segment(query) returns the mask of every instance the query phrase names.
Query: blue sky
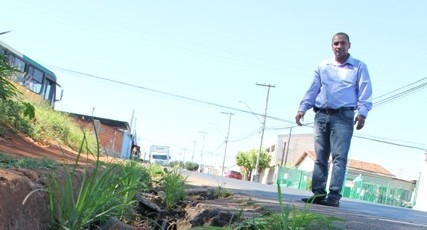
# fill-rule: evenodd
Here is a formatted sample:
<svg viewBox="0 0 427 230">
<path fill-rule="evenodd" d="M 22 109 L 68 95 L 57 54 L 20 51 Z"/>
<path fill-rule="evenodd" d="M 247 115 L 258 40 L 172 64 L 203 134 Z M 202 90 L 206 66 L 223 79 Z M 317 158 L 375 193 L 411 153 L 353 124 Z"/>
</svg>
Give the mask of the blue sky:
<svg viewBox="0 0 427 230">
<path fill-rule="evenodd" d="M 203 146 L 205 153 L 203 161 L 220 165 L 225 151 L 224 141 L 227 131 L 229 117 L 221 112 L 233 112 L 225 165 L 232 165 L 237 152 L 260 147 L 260 118 L 237 110 L 253 111 L 260 114 L 264 112 L 267 88 L 255 84 L 271 84 L 268 107 L 268 115 L 279 119 L 267 119 L 263 145 L 270 144 L 276 135 L 288 133 L 300 101 L 311 81 L 313 70 L 319 61 L 333 56 L 330 46 L 332 34 L 342 31 L 348 33 L 352 43 L 350 53 L 368 65 L 373 84 L 374 98 L 426 77 L 427 46 L 424 45 L 427 25 L 427 2 L 421 0 L 399 1 L 375 1 L 363 0 L 355 2 L 333 1 L 186 1 L 58 1 L 2 0 L 0 4 L 0 31 L 13 31 L 0 37 L 4 42 L 53 70 L 64 90 L 64 99 L 55 106 L 58 110 L 91 115 L 93 108 L 95 116 L 131 122 L 132 113 L 136 119 L 134 123 L 140 143 L 146 151 L 154 144 L 171 146 L 175 159 L 190 160 L 194 152 L 194 160 L 199 162 Z M 423 149 L 427 149 L 425 113 L 426 88 L 373 109 L 369 114 L 365 128 L 354 133 L 359 136 L 380 138 L 394 143 L 414 146 Z M 350 154 L 351 158 L 382 164 L 394 174 L 404 178 L 417 179 L 423 160 L 424 150 L 396 146 L 354 137 Z M 69 72 L 63 69 L 76 71 L 133 85 L 129 86 Z M 293 128 L 293 133 L 313 133 L 310 127 Z M 313 112 L 308 112 L 305 122 L 313 121 Z M 206 132 L 204 146 L 201 131 Z"/>
</svg>

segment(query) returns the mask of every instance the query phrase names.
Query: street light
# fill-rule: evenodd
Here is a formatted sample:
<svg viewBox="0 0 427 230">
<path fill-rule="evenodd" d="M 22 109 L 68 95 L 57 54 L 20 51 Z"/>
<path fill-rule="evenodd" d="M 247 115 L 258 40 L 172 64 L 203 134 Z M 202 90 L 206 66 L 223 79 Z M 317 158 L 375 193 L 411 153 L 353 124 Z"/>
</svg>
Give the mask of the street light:
<svg viewBox="0 0 427 230">
<path fill-rule="evenodd" d="M 227 135 L 225 139 L 225 148 L 223 160 L 222 165 L 221 177 L 223 175 L 224 171 L 225 160 L 226 158 L 227 148 L 229 135 L 231 122 L 231 116 L 235 114 L 231 113 L 221 112 L 223 114 L 229 115 L 229 119 Z"/>
</svg>

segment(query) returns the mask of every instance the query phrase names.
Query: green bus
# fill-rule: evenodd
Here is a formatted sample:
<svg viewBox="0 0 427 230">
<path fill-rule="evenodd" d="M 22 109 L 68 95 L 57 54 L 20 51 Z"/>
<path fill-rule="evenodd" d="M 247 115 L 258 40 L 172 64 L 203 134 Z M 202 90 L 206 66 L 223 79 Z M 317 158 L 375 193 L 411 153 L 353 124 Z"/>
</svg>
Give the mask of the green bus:
<svg viewBox="0 0 427 230">
<path fill-rule="evenodd" d="M 62 98 L 63 91 L 57 81 L 56 75 L 51 71 L 30 58 L 14 49 L 5 43 L 0 40 L 0 55 L 5 55 L 10 65 L 16 69 L 15 75 L 13 77 L 14 80 L 21 85 L 27 88 L 34 93 L 38 95 L 44 100 L 50 104 L 53 109 L 55 102 L 61 100 Z"/>
</svg>

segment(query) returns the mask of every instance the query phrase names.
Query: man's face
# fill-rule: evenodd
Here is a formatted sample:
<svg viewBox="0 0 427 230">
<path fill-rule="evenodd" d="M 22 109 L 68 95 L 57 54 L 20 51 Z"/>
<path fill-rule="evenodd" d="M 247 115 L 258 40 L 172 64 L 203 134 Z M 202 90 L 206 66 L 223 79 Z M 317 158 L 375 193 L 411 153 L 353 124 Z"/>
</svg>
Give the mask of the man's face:
<svg viewBox="0 0 427 230">
<path fill-rule="evenodd" d="M 332 44 L 332 49 L 334 53 L 336 59 L 341 59 L 346 58 L 348 54 L 348 50 L 350 49 L 350 43 L 345 36 L 340 35 L 336 35 L 338 36 L 333 37 Z"/>
</svg>

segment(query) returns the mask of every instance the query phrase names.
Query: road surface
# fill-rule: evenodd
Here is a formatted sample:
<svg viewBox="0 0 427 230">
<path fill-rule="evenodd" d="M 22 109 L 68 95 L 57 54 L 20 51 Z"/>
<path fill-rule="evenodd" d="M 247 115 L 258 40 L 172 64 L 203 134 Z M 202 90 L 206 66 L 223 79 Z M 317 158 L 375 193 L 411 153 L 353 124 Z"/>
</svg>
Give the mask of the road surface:
<svg viewBox="0 0 427 230">
<path fill-rule="evenodd" d="M 340 217 L 344 219 L 349 229 L 378 230 L 418 230 L 420 229 L 427 230 L 427 212 L 419 211 L 407 208 L 384 205 L 344 198 L 342 197 L 339 208 L 319 205 L 311 205 L 310 211 L 330 216 Z M 187 176 L 187 183 L 192 185 L 201 186 L 206 186 L 216 188 L 220 187 L 228 189 L 236 193 L 241 193 L 249 195 L 257 203 L 265 206 L 273 210 L 278 210 L 278 205 L 277 186 L 244 181 L 195 172 L 184 171 L 183 173 Z M 282 196 L 286 204 L 292 205 L 298 208 L 304 208 L 305 204 L 301 202 L 301 198 L 313 195 L 309 191 L 287 188 L 282 188 Z"/>
</svg>

